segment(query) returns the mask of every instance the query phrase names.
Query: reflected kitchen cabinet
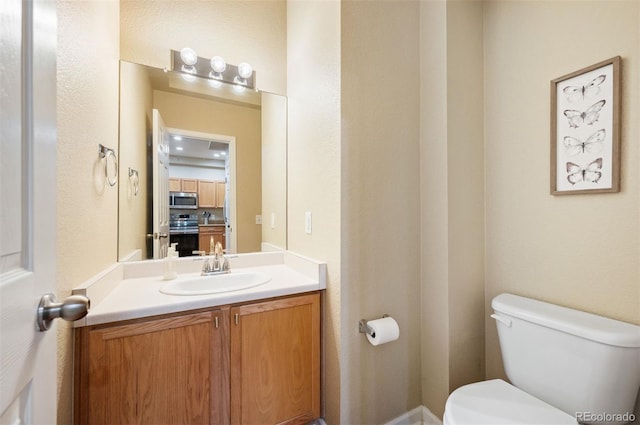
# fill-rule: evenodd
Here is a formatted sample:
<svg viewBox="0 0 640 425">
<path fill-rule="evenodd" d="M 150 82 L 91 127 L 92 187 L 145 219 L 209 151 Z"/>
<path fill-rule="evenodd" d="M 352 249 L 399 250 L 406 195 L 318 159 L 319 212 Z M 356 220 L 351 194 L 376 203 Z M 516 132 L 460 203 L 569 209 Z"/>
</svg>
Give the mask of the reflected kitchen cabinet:
<svg viewBox="0 0 640 425">
<path fill-rule="evenodd" d="M 212 181 L 198 180 L 198 188 L 199 208 L 224 208 L 225 192 L 225 182 L 221 181 Z"/>
<path fill-rule="evenodd" d="M 170 178 L 169 181 L 169 191 L 174 192 L 194 192 L 194 193 L 198 191 L 198 181 L 194 179 L 190 179 Z"/>
<path fill-rule="evenodd" d="M 227 249 L 226 248 L 225 225 L 199 225 L 199 250 L 204 251 L 208 254 L 212 251 L 212 247 L 218 242 L 220 242 L 223 249 Z"/>
</svg>

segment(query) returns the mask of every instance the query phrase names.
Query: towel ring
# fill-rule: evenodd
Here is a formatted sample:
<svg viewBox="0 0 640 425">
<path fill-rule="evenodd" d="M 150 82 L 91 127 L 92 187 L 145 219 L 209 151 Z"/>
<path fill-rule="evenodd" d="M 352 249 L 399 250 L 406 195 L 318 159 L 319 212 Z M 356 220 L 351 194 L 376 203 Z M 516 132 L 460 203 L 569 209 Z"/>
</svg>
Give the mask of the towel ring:
<svg viewBox="0 0 640 425">
<path fill-rule="evenodd" d="M 129 167 L 128 170 L 128 175 L 131 183 L 133 187 L 133 193 L 136 197 L 139 191 L 139 175 L 138 171 Z"/>
<path fill-rule="evenodd" d="M 99 143 L 99 156 L 101 159 L 105 158 L 104 167 L 104 171 L 107 182 L 111 187 L 115 186 L 117 182 L 118 174 L 118 163 L 116 155 L 113 149 L 107 147 Z M 108 171 L 108 163 L 109 157 L 112 157 L 114 162 L 115 168 L 115 173 L 112 180 L 109 178 Z"/>
</svg>

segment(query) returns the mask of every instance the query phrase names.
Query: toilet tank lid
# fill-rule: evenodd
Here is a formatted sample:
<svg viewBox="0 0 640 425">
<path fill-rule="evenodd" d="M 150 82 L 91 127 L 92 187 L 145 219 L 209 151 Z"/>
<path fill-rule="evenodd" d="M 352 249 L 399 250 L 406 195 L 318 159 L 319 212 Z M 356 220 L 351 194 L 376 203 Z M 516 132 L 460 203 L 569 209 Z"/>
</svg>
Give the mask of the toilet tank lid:
<svg viewBox="0 0 640 425">
<path fill-rule="evenodd" d="M 609 345 L 623 347 L 640 347 L 640 326 L 631 324 L 573 309 L 516 295 L 504 293 L 497 296 L 492 300 L 492 307 L 494 311 L 536 324 L 554 329 L 587 339 Z"/>
</svg>

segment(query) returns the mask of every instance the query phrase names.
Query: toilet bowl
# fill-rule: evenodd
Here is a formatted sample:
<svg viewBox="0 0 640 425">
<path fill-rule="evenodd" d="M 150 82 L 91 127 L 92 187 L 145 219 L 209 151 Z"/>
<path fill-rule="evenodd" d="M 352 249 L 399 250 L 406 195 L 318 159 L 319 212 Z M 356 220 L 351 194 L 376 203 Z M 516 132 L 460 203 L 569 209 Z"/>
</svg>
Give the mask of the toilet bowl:
<svg viewBox="0 0 640 425">
<path fill-rule="evenodd" d="M 525 424 L 538 425 L 591 424 L 605 425 L 626 423 L 635 419 L 633 409 L 640 385 L 640 326 L 635 325 L 556 305 L 510 294 L 500 294 L 492 300 L 499 340 L 505 371 L 511 383 L 497 379 L 465 385 L 452 392 L 447 401 L 443 421 L 444 425 L 507 425 Z"/>
<path fill-rule="evenodd" d="M 538 399 L 500 379 L 496 379 L 463 386 L 455 390 L 448 398 L 443 421 L 443 425 L 510 425 L 519 424 L 542 425 L 578 425 L 577 420 L 572 416 Z"/>
</svg>

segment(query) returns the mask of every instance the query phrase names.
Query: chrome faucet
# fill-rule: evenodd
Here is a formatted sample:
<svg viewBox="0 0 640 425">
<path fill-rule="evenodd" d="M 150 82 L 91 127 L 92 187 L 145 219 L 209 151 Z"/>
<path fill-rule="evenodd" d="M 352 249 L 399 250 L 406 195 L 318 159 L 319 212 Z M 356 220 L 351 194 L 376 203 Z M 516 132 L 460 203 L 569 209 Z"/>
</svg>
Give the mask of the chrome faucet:
<svg viewBox="0 0 640 425">
<path fill-rule="evenodd" d="M 230 268 L 228 260 L 223 254 L 222 246 L 220 242 L 215 242 L 214 253 L 210 253 L 210 255 L 214 255 L 212 259 L 206 258 L 203 265 L 201 275 L 205 276 L 228 273 L 230 272 Z"/>
</svg>

